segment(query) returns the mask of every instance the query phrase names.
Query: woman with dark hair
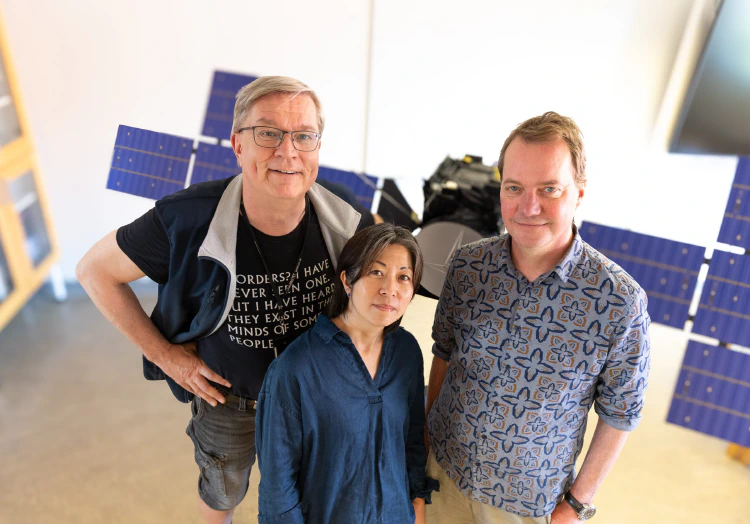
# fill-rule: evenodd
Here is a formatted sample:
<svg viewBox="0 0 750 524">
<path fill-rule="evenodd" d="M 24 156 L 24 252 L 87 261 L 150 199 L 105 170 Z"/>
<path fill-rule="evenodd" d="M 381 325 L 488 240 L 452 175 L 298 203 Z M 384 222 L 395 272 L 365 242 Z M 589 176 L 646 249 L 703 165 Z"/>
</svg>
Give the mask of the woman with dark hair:
<svg viewBox="0 0 750 524">
<path fill-rule="evenodd" d="M 339 276 L 328 316 L 320 315 L 314 327 L 294 341 L 268 369 L 257 404 L 256 442 L 261 478 L 259 493 L 259 523 L 311 523 L 329 524 L 392 523 L 424 523 L 424 506 L 438 482 L 425 476 L 423 359 L 417 340 L 398 325 L 421 280 L 423 262 L 420 249 L 410 231 L 384 222 L 357 232 L 343 248 L 337 270 Z"/>
</svg>

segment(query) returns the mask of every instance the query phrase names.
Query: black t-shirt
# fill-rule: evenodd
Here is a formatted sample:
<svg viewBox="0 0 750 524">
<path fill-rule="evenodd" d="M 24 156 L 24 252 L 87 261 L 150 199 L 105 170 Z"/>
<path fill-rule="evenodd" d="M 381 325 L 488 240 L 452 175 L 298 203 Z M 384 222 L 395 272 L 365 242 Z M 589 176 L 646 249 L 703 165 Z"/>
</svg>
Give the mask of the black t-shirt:
<svg viewBox="0 0 750 524">
<path fill-rule="evenodd" d="M 258 396 L 264 376 L 276 353 L 280 354 L 290 342 L 312 326 L 318 314 L 326 308 L 333 294 L 335 271 L 323 239 L 316 213 L 308 201 L 305 217 L 291 233 L 278 237 L 268 236 L 252 227 L 244 216 L 238 216 L 237 247 L 237 280 L 236 293 L 232 308 L 227 319 L 215 333 L 197 342 L 198 354 L 211 369 L 229 381 L 235 394 L 254 399 Z M 166 232 L 153 209 L 132 223 L 119 229 L 117 233 L 118 244 L 125 254 L 148 276 L 157 282 L 166 282 L 168 277 L 169 243 Z M 304 250 L 292 288 L 288 288 L 291 273 L 296 265 L 304 243 Z M 283 304 L 279 311 L 271 286 Z M 259 254 L 253 238 L 254 233 L 263 258 Z M 265 271 L 264 259 L 270 274 Z"/>
</svg>

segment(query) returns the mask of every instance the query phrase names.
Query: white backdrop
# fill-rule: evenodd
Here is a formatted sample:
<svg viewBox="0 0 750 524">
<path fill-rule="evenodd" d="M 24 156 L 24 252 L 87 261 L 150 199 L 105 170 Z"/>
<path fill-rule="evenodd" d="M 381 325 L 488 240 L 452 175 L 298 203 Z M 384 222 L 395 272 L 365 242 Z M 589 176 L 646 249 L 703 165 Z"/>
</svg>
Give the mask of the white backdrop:
<svg viewBox="0 0 750 524">
<path fill-rule="evenodd" d="M 652 146 L 652 131 L 692 2 L 688 0 L 576 1 L 516 1 L 375 0 L 372 21 L 369 2 L 337 0 L 263 2 L 243 0 L 198 1 L 134 0 L 116 3 L 87 0 L 0 0 L 0 7 L 62 250 L 64 276 L 73 279 L 75 263 L 98 238 L 149 209 L 152 201 L 105 190 L 117 125 L 123 124 L 191 137 L 199 133 L 214 69 L 250 74 L 283 74 L 299 77 L 318 91 L 328 116 L 320 162 L 341 169 L 364 169 L 371 175 L 412 178 L 410 201 L 421 200 L 419 178 L 428 177 L 446 155 L 478 154 L 494 162 L 505 137 L 518 122 L 550 109 L 574 117 L 584 131 L 589 159 L 589 186 L 578 218 L 683 241 L 709 245 L 716 239 L 737 159 L 670 155 Z M 368 62 L 372 58 L 369 113 L 367 121 Z"/>
</svg>

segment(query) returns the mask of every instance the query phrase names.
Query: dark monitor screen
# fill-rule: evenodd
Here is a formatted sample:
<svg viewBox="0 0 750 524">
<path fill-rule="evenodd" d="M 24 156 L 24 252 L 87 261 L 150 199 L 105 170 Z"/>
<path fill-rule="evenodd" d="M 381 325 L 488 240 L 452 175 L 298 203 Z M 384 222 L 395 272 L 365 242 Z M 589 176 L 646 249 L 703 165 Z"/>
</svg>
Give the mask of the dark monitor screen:
<svg viewBox="0 0 750 524">
<path fill-rule="evenodd" d="M 750 155 L 750 0 L 724 0 L 719 10 L 686 96 L 670 145 L 670 152 L 737 155 Z"/>
</svg>

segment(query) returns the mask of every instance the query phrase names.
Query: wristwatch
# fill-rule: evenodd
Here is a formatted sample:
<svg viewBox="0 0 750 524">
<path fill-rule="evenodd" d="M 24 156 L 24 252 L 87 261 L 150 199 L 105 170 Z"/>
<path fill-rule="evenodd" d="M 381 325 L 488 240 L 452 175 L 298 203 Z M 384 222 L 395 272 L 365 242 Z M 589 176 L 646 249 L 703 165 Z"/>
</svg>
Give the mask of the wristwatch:
<svg viewBox="0 0 750 524">
<path fill-rule="evenodd" d="M 564 499 L 577 513 L 577 519 L 584 521 L 591 519 L 596 513 L 596 507 L 592 504 L 588 504 L 579 502 L 568 490 L 564 495 Z"/>
</svg>

